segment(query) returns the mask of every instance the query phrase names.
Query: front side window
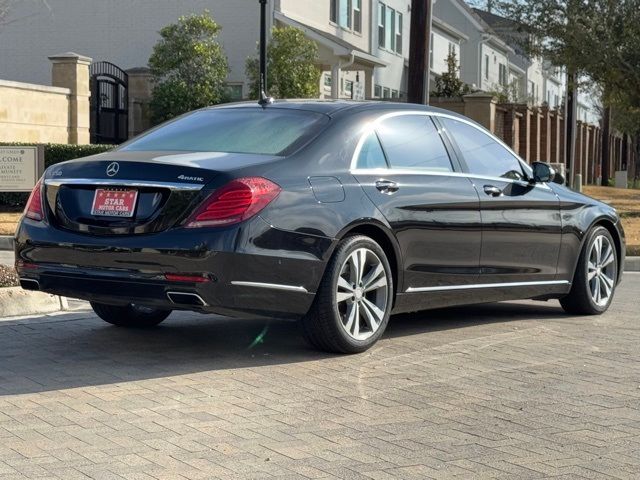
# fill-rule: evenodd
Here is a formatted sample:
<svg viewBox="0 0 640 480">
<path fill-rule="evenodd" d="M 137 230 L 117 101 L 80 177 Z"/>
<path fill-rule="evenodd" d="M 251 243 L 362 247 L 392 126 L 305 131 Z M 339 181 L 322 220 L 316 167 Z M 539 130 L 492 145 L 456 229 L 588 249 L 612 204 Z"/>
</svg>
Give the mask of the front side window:
<svg viewBox="0 0 640 480">
<path fill-rule="evenodd" d="M 352 22 L 352 0 L 340 0 L 339 5 L 339 26 L 350 29 Z"/>
<path fill-rule="evenodd" d="M 485 55 L 485 76 L 484 74 L 485 79 L 489 79 L 489 55 Z"/>
<path fill-rule="evenodd" d="M 122 146 L 122 151 L 164 151 L 187 152 L 213 152 L 276 155 L 287 155 L 292 152 L 317 135 L 328 121 L 328 116 L 308 111 L 297 111 L 272 107 L 266 108 L 216 108 L 196 111 L 164 124 Z"/>
<path fill-rule="evenodd" d="M 378 127 L 377 131 L 391 168 L 449 172 L 453 170 L 451 162 L 441 137 L 431 118 L 426 115 L 401 115 L 384 120 Z"/>
<path fill-rule="evenodd" d="M 441 121 L 445 128 L 457 144 L 468 167 L 470 172 L 474 174 L 493 177 L 499 177 L 517 180 L 525 179 L 520 162 L 512 153 L 488 134 L 477 128 L 466 123 L 443 117 Z"/>
</svg>

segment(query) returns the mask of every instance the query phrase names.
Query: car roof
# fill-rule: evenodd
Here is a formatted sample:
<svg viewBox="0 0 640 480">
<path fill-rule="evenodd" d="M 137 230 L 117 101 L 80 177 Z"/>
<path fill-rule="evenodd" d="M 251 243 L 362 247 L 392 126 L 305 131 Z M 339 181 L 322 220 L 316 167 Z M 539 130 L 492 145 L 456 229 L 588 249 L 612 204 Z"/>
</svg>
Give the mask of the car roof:
<svg viewBox="0 0 640 480">
<path fill-rule="evenodd" d="M 356 113 L 364 111 L 382 111 L 421 110 L 427 112 L 434 112 L 445 113 L 448 115 L 465 118 L 458 114 L 451 111 L 420 104 L 379 101 L 329 100 L 307 99 L 292 99 L 290 100 L 277 100 L 263 108 L 303 110 L 334 116 L 339 113 Z M 211 108 L 221 109 L 232 108 L 236 109 L 239 108 L 262 108 L 256 101 L 246 101 L 219 105 Z"/>
</svg>

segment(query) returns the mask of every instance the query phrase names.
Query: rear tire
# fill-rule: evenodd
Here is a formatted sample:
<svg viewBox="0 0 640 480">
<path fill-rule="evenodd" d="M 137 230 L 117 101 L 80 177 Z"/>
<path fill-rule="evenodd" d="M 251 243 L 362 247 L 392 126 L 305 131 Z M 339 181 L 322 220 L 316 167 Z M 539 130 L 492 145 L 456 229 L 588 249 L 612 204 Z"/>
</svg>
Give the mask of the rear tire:
<svg viewBox="0 0 640 480">
<path fill-rule="evenodd" d="M 560 299 L 561 306 L 568 314 L 585 315 L 598 315 L 604 313 L 609 307 L 614 297 L 618 276 L 618 257 L 614 240 L 606 228 L 598 226 L 590 232 L 581 252 L 576 269 L 570 293 L 566 296 Z"/>
<path fill-rule="evenodd" d="M 344 353 L 358 353 L 367 350 L 383 335 L 389 319 L 393 300 L 393 280 L 390 266 L 384 251 L 375 241 L 365 236 L 350 236 L 341 241 L 329 262 L 310 311 L 301 321 L 302 333 L 306 340 L 315 348 L 329 352 Z"/>
<path fill-rule="evenodd" d="M 102 304 L 94 302 L 90 302 L 91 306 L 96 314 L 103 320 L 110 324 L 122 327 L 141 328 L 148 328 L 153 327 L 159 324 L 167 318 L 171 314 L 171 310 L 160 310 L 142 306 L 131 304 L 123 306 Z"/>
</svg>

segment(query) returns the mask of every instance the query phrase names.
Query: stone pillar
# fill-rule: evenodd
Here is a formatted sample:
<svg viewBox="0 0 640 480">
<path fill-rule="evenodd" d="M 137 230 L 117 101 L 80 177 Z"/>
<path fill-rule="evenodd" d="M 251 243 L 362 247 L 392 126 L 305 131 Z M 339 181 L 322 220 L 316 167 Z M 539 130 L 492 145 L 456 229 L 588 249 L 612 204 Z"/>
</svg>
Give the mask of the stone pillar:
<svg viewBox="0 0 640 480">
<path fill-rule="evenodd" d="M 69 135 L 68 140 L 69 144 L 90 144 L 90 84 L 89 65 L 93 59 L 69 52 L 48 57 L 52 64 L 52 85 L 56 87 L 68 88 L 70 92 L 69 101 L 69 125 L 68 129 Z"/>
<path fill-rule="evenodd" d="M 143 132 L 152 126 L 150 106 L 153 88 L 152 83 L 152 76 L 149 69 L 144 67 L 127 69 L 128 79 L 128 104 L 129 108 L 128 119 L 128 137 L 131 138 Z"/>
<path fill-rule="evenodd" d="M 479 123 L 489 130 L 492 134 L 496 132 L 496 108 L 497 100 L 493 95 L 482 92 L 466 95 L 463 97 L 465 105 L 465 115 Z"/>
<path fill-rule="evenodd" d="M 552 162 L 551 153 L 551 117 L 549 109 L 546 105 L 541 108 L 540 139 L 540 160 L 546 162 Z"/>
<path fill-rule="evenodd" d="M 331 70 L 332 74 L 331 93 L 331 99 L 340 99 L 340 85 L 341 69 L 339 64 L 334 64 Z"/>
<path fill-rule="evenodd" d="M 530 147 L 531 133 L 530 129 L 531 123 L 531 110 L 526 104 L 518 108 L 519 113 L 522 115 L 519 124 L 519 148 L 518 152 L 521 158 L 525 160 L 527 163 L 531 163 L 531 156 Z"/>
<path fill-rule="evenodd" d="M 534 108 L 533 110 L 531 126 L 531 143 L 530 147 L 531 155 L 531 162 L 539 161 L 543 160 L 540 153 L 541 139 L 541 116 L 539 108 Z"/>
</svg>

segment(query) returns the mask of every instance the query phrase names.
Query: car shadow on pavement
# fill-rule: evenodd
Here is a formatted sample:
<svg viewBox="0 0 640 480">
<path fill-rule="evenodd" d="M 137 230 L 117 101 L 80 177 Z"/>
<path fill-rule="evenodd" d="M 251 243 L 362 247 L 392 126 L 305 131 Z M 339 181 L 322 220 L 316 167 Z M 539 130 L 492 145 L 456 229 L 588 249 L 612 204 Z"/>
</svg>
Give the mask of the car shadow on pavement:
<svg viewBox="0 0 640 480">
<path fill-rule="evenodd" d="M 336 356 L 311 350 L 304 342 L 294 321 L 234 319 L 186 313 L 175 313 L 159 327 L 146 330 L 134 330 L 110 326 L 88 313 L 82 316 L 76 313 L 30 321 L 0 322 L 0 396 L 93 386 L 213 371 L 317 361 Z M 557 305 L 509 303 L 437 310 L 393 316 L 383 342 L 402 342 L 402 338 L 498 322 L 523 322 L 540 319 L 558 319 L 565 316 Z M 345 357 L 345 361 L 359 362 L 357 357 Z"/>
</svg>

